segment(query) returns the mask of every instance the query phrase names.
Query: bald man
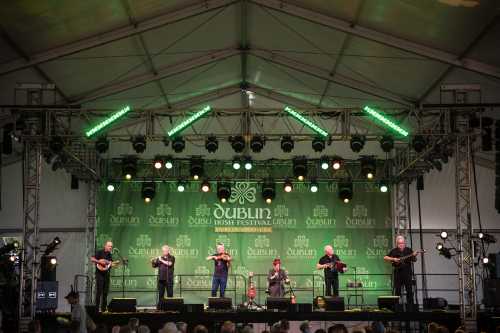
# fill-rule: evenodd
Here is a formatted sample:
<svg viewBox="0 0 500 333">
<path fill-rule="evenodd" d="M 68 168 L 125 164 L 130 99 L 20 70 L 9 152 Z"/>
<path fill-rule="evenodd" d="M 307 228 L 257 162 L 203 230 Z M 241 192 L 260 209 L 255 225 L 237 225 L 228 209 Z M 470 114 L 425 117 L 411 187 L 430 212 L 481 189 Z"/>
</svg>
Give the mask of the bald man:
<svg viewBox="0 0 500 333">
<path fill-rule="evenodd" d="M 104 270 L 96 269 L 95 275 L 96 287 L 96 297 L 95 302 L 96 308 L 102 312 L 106 311 L 107 307 L 107 295 L 109 290 L 110 280 L 110 271 L 113 266 L 113 259 L 112 257 L 113 245 L 112 241 L 106 241 L 102 250 L 96 251 L 95 255 L 91 257 L 91 261 L 96 264 L 101 264 L 108 268 Z"/>
<path fill-rule="evenodd" d="M 333 289 L 333 296 L 338 296 L 339 292 L 339 287 L 338 272 L 336 268 L 336 263 L 340 261 L 340 258 L 335 254 L 331 245 L 325 245 L 324 250 L 325 256 L 321 257 L 315 268 L 319 270 L 323 269 L 324 273 L 325 289 L 325 296 L 332 296 L 332 287 Z"/>
<path fill-rule="evenodd" d="M 158 308 L 161 302 L 164 298 L 165 288 L 167 292 L 167 297 L 173 297 L 174 270 L 175 258 L 173 255 L 171 255 L 169 246 L 165 245 L 162 248 L 162 255 L 156 258 L 152 259 L 152 268 L 158 268 Z"/>
</svg>

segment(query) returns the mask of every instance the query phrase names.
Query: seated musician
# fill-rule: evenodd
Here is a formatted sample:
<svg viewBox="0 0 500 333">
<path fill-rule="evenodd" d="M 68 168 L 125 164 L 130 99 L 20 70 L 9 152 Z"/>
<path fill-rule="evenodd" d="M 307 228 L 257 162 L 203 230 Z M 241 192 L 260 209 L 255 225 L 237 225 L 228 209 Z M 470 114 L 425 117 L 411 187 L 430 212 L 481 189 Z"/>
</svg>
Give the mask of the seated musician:
<svg viewBox="0 0 500 333">
<path fill-rule="evenodd" d="M 284 297 L 285 291 L 284 284 L 288 284 L 290 282 L 287 273 L 281 267 L 281 262 L 279 258 L 273 259 L 273 268 L 269 271 L 268 276 L 268 289 L 270 297 Z"/>
</svg>

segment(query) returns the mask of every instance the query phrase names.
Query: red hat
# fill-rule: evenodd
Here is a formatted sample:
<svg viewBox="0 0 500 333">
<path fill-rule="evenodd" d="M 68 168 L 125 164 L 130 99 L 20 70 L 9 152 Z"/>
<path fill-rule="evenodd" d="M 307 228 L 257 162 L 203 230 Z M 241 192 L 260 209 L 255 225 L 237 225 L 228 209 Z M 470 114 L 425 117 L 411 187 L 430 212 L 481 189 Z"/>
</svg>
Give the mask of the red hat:
<svg viewBox="0 0 500 333">
<path fill-rule="evenodd" d="M 273 261 L 273 265 L 280 264 L 281 264 L 281 260 L 279 258 L 275 258 Z"/>
</svg>

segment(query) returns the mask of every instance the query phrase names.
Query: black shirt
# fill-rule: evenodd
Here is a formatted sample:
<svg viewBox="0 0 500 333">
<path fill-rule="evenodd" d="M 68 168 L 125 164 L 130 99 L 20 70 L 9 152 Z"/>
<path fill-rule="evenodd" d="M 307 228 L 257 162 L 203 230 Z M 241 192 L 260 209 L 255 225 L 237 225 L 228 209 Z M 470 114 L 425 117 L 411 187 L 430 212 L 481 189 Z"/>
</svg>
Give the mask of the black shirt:
<svg viewBox="0 0 500 333">
<path fill-rule="evenodd" d="M 95 256 L 94 256 L 96 260 L 104 259 L 110 261 L 110 262 L 113 261 L 111 252 L 105 252 L 103 249 L 101 250 L 96 251 Z M 101 274 L 107 274 L 111 271 L 110 270 L 109 268 L 107 271 L 101 271 L 96 268 L 96 273 Z"/>
<path fill-rule="evenodd" d="M 321 257 L 318 263 L 321 265 L 332 263 L 333 267 L 329 269 L 329 267 L 324 269 L 325 278 L 328 277 L 336 276 L 338 275 L 338 271 L 336 270 L 335 263 L 341 259 L 335 254 L 334 254 L 330 257 L 327 255 L 323 255 L 325 256 Z"/>
<path fill-rule="evenodd" d="M 214 261 L 214 276 L 221 277 L 227 277 L 228 274 L 229 262 L 222 259 L 213 259 Z M 216 253 L 212 255 L 216 257 L 220 255 L 221 254 Z"/>
<path fill-rule="evenodd" d="M 170 255 L 165 256 L 161 256 L 161 259 L 165 261 L 169 261 L 173 264 L 170 266 L 166 265 L 158 260 L 158 258 L 157 258 L 152 262 L 152 266 L 155 268 L 159 267 L 158 272 L 158 279 L 161 280 L 169 281 L 173 281 L 174 275 L 174 271 L 175 257 L 169 254 Z"/>
<path fill-rule="evenodd" d="M 410 273 L 411 271 L 411 262 L 416 260 L 416 258 L 414 257 L 410 257 L 399 264 L 393 265 L 394 267 L 394 271 L 398 273 Z M 398 248 L 396 247 L 391 250 L 387 255 L 387 256 L 395 258 L 398 258 L 410 255 L 414 252 L 413 251 L 410 247 L 405 247 L 402 251 Z"/>
</svg>

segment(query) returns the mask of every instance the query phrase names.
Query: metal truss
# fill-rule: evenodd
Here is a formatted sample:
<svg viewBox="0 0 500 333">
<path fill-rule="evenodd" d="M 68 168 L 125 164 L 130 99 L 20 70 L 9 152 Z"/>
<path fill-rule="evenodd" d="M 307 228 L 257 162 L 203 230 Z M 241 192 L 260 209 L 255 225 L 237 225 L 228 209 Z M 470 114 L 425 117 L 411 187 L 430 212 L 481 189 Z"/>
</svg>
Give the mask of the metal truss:
<svg viewBox="0 0 500 333">
<path fill-rule="evenodd" d="M 87 278 L 85 282 L 85 290 L 86 304 L 92 304 L 92 290 L 93 264 L 89 261 L 90 256 L 94 253 L 96 246 L 95 242 L 96 238 L 96 202 L 97 190 L 98 186 L 97 182 L 92 180 L 88 184 L 88 193 L 87 216 L 87 222 L 85 232 L 85 250 L 86 248 L 85 267 L 84 274 Z"/>
<path fill-rule="evenodd" d="M 394 213 L 395 231 L 396 235 L 402 235 L 406 237 L 408 233 L 409 225 L 410 208 L 409 203 L 409 184 L 407 180 L 403 180 L 398 182 L 394 185 L 393 198 L 394 208 L 393 206 Z"/>
<path fill-rule="evenodd" d="M 38 243 L 39 223 L 40 188 L 42 161 L 42 148 L 40 143 L 35 141 L 25 141 L 24 146 L 23 171 L 23 195 L 24 199 L 23 206 L 24 215 L 23 244 L 22 262 L 20 276 L 19 314 L 22 321 L 30 318 L 34 318 L 35 312 L 35 297 L 37 278 L 37 257 L 39 245 Z"/>
</svg>

